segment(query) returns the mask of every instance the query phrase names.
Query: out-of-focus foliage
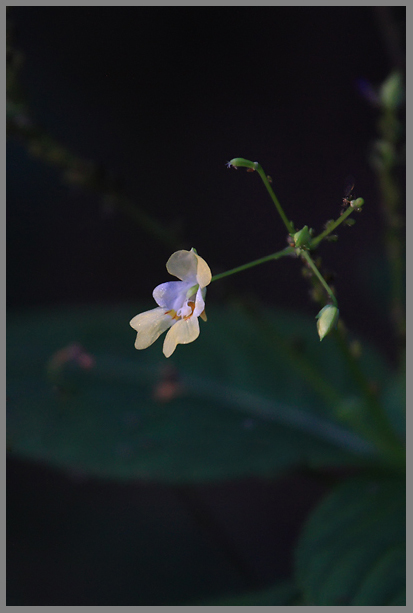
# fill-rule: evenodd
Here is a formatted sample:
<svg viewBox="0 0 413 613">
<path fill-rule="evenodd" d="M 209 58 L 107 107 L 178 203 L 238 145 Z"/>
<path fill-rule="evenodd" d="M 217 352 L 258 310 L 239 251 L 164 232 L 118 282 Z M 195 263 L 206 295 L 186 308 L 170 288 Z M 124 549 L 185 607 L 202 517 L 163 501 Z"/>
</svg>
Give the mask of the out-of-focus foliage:
<svg viewBox="0 0 413 613">
<path fill-rule="evenodd" d="M 365 606 L 405 605 L 406 596 L 405 579 L 406 569 L 405 565 L 406 515 L 405 483 L 402 477 L 383 478 L 376 475 L 347 481 L 336 488 L 319 506 L 308 521 L 296 551 L 296 574 L 299 586 L 303 589 L 306 605 Z"/>
<path fill-rule="evenodd" d="M 207 601 L 204 603 L 195 603 L 199 606 L 280 606 L 301 604 L 300 600 L 300 592 L 294 582 L 290 581 L 285 581 L 265 590 L 253 592 L 249 592 L 242 594 L 220 598 L 213 601 Z"/>
<path fill-rule="evenodd" d="M 256 475 L 273 475 L 293 466 L 359 465 L 374 460 L 374 451 L 368 443 L 334 420 L 331 409 L 315 388 L 297 378 L 297 365 L 318 365 L 328 381 L 343 397 L 343 411 L 358 404 L 357 393 L 333 341 L 328 341 L 321 347 L 312 321 L 279 311 L 255 317 L 239 308 L 208 310 L 208 322 L 203 324 L 199 339 L 192 346 L 179 346 L 172 359 L 166 360 L 162 354 L 161 339 L 146 351 L 138 352 L 133 347 L 135 333 L 127 324 L 138 308 L 134 307 L 102 308 L 97 307 L 33 312 L 8 317 L 8 440 L 11 450 L 26 457 L 104 477 L 120 479 L 146 479 L 171 482 L 195 482 Z M 363 348 L 371 375 L 376 382 L 385 382 L 388 376 L 386 365 L 368 349 Z M 262 325 L 269 329 L 263 334 Z"/>
</svg>

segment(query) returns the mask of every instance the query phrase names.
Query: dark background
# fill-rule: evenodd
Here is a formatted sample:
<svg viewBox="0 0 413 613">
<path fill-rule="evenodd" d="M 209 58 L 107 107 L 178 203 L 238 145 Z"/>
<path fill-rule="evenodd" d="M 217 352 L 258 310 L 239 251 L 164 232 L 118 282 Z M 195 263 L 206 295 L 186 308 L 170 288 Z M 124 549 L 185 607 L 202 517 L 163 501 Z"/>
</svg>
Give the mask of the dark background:
<svg viewBox="0 0 413 613">
<path fill-rule="evenodd" d="M 376 178 L 368 160 L 377 129 L 378 113 L 360 93 L 361 78 L 378 87 L 400 60 L 387 38 L 392 19 L 404 37 L 405 8 L 383 9 L 364 7 L 279 7 L 267 8 L 95 7 L 14 7 L 8 11 L 15 44 L 25 57 L 20 78 L 34 123 L 77 156 L 97 163 L 113 176 L 131 200 L 166 226 L 181 232 L 180 248 L 196 248 L 215 274 L 284 248 L 287 234 L 258 175 L 226 168 L 225 162 L 236 156 L 259 161 L 273 180 L 273 187 L 288 216 L 298 228 L 307 224 L 319 232 L 326 221 L 339 215 L 347 175 L 356 178 L 355 195 L 364 197 L 366 205 L 353 228 L 341 228 L 339 243 L 322 245 L 321 258 L 336 275 L 335 285 L 343 319 L 355 334 L 359 334 L 394 359 L 384 292 L 382 222 Z M 85 560 L 82 531 L 88 507 L 92 524 L 102 501 L 117 495 L 123 502 L 100 521 L 133 526 L 131 508 L 164 507 L 166 517 L 185 523 L 189 500 L 173 491 L 173 505 L 162 487 L 134 484 L 128 488 L 103 483 L 86 484 L 10 457 L 9 462 L 9 604 L 175 604 L 194 597 L 265 585 L 291 572 L 291 546 L 304 515 L 323 490 L 300 477 L 301 496 L 295 496 L 295 477 L 288 480 L 289 495 L 280 495 L 280 484 L 250 483 L 232 484 L 194 495 L 204 509 L 198 516 L 216 518 L 216 502 L 221 499 L 225 517 L 220 528 L 205 528 L 215 533 L 217 552 L 200 543 L 190 556 L 184 543 L 194 541 L 189 533 L 180 541 L 183 554 L 181 585 L 164 560 L 172 557 L 175 544 L 165 545 L 152 568 L 145 557 L 122 555 L 129 534 L 113 534 L 115 569 L 97 546 L 105 529 L 90 541 L 86 570 L 97 564 L 96 577 L 86 581 L 79 560 Z M 23 140 L 14 137 L 8 141 L 7 174 L 8 223 L 7 298 L 9 312 L 46 305 L 151 301 L 152 288 L 166 280 L 165 263 L 172 250 L 99 195 L 63 182 L 59 170 L 28 153 Z M 213 285 L 208 292 L 208 301 L 220 303 L 233 291 L 315 316 L 318 308 L 311 300 L 297 260 L 289 259 L 259 267 Z M 68 520 L 72 523 L 73 536 L 80 549 L 64 558 L 67 541 L 52 545 Z M 237 533 L 228 536 L 239 496 L 247 518 Z M 279 541 L 264 518 L 272 508 L 271 521 L 288 517 Z M 64 512 L 58 502 L 64 496 L 72 512 L 51 528 L 50 516 Z M 266 537 L 241 539 L 259 521 Z M 144 578 L 159 573 L 159 587 L 135 578 L 145 567 Z M 195 532 L 205 538 L 201 522 L 190 512 Z M 217 555 L 224 557 L 222 572 L 212 572 Z M 131 503 L 131 490 L 144 503 Z M 245 501 L 254 498 L 253 510 Z M 174 534 L 175 523 L 165 533 Z"/>
</svg>

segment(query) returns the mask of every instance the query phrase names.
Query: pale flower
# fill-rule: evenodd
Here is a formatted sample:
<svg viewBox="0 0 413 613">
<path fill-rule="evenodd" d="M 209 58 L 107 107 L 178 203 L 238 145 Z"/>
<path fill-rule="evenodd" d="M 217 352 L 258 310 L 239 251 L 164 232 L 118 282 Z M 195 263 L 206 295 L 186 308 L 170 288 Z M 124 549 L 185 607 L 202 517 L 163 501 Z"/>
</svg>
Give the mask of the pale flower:
<svg viewBox="0 0 413 613">
<path fill-rule="evenodd" d="M 172 254 L 166 265 L 168 272 L 172 275 L 177 277 L 181 281 L 172 281 L 161 284 L 154 289 L 153 295 L 158 307 L 135 316 L 130 322 L 131 327 L 138 332 L 135 344 L 136 349 L 144 349 L 150 346 L 164 331 L 168 330 L 163 347 L 163 352 L 166 357 L 170 357 L 176 348 L 177 344 L 186 344 L 195 340 L 200 334 L 198 316 L 206 321 L 205 308 L 205 301 L 206 287 L 211 281 L 212 276 L 209 266 L 192 248 L 191 251 L 181 250 Z"/>
</svg>

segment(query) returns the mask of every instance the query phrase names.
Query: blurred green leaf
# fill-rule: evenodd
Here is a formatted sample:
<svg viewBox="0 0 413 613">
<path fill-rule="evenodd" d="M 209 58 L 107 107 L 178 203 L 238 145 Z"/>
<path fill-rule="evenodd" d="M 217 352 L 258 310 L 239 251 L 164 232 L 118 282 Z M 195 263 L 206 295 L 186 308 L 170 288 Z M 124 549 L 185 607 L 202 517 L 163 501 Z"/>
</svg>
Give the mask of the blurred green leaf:
<svg viewBox="0 0 413 613">
<path fill-rule="evenodd" d="M 169 360 L 163 357 L 161 339 L 145 351 L 134 350 L 135 333 L 127 323 L 138 312 L 149 307 L 141 305 L 141 309 L 134 307 L 89 307 L 34 311 L 9 316 L 7 342 L 8 443 L 12 452 L 67 468 L 115 479 L 143 479 L 176 482 L 228 479 L 250 475 L 271 476 L 296 465 L 325 466 L 362 463 L 372 458 L 372 449 L 367 443 L 338 424 L 330 417 L 331 411 L 314 389 L 302 380 L 294 358 L 286 354 L 284 345 L 262 330 L 255 319 L 238 309 L 208 308 L 208 323 L 201 322 L 201 336 L 192 345 L 180 346 Z M 296 346 L 301 357 L 315 366 L 339 389 L 344 399 L 355 394 L 335 344 L 328 339 L 320 346 L 314 320 L 279 311 L 266 313 L 280 336 Z M 383 361 L 366 349 L 366 368 L 381 382 L 389 375 Z M 81 345 L 86 355 L 84 361 L 73 359 L 65 361 L 75 343 Z"/>
<path fill-rule="evenodd" d="M 309 519 L 296 549 L 296 575 L 299 586 L 304 590 L 305 605 L 326 606 L 381 606 L 393 604 L 404 604 L 406 570 L 405 551 L 406 526 L 405 507 L 405 483 L 401 478 L 385 479 L 375 479 L 365 477 L 351 480 L 339 486 L 318 506 Z"/>
<path fill-rule="evenodd" d="M 296 585 L 291 581 L 285 581 L 262 591 L 250 592 L 208 601 L 201 603 L 196 603 L 196 606 L 279 606 L 300 604 L 297 602 L 300 595 L 300 593 Z"/>
</svg>

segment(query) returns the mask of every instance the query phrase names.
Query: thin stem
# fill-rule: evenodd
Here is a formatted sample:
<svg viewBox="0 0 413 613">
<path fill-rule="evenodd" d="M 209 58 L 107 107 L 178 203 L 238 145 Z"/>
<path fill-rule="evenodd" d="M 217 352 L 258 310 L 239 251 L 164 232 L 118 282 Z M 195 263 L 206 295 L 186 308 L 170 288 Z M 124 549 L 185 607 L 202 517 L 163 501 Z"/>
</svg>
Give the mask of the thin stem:
<svg viewBox="0 0 413 613">
<path fill-rule="evenodd" d="M 308 252 L 309 251 L 302 250 L 301 255 L 307 262 L 325 289 L 327 293 L 333 301 L 334 306 L 338 307 L 337 301 L 334 294 L 317 268 L 311 257 Z"/>
<path fill-rule="evenodd" d="M 211 282 L 237 273 L 272 260 L 276 260 L 282 257 L 289 255 L 293 255 L 295 251 L 293 247 L 288 247 L 275 253 L 253 261 L 235 268 L 219 274 L 213 276 Z"/>
<path fill-rule="evenodd" d="M 398 181 L 398 172 L 403 144 L 401 137 L 403 133 L 398 117 L 397 109 L 383 108 L 378 125 L 379 137 L 385 148 L 390 154 L 380 154 L 380 150 L 377 146 L 375 169 L 380 189 L 382 213 L 385 224 L 384 239 L 390 271 L 390 312 L 396 335 L 399 363 L 403 361 L 403 356 L 405 352 L 406 336 L 405 287 L 405 248 L 406 244 L 405 223 L 402 213 L 403 196 Z"/>
<path fill-rule="evenodd" d="M 321 241 L 333 231 L 342 223 L 349 217 L 349 215 L 353 213 L 355 209 L 350 206 L 347 209 L 337 220 L 330 224 L 326 230 L 316 237 L 312 239 L 311 244 L 311 249 L 315 249 Z"/>
<path fill-rule="evenodd" d="M 262 167 L 257 161 L 255 167 L 261 178 L 268 192 L 276 207 L 278 212 L 282 219 L 289 233 L 289 234 L 293 235 L 295 231 L 293 226 L 286 216 L 272 188 Z"/>
<path fill-rule="evenodd" d="M 32 121 L 28 104 L 19 84 L 19 71 L 21 62 L 10 61 L 7 66 L 7 81 L 8 85 L 7 96 L 7 135 L 20 140 L 30 154 L 46 163 L 57 167 L 65 184 L 75 185 L 92 190 L 108 201 L 114 207 L 122 211 L 141 226 L 141 228 L 171 248 L 178 248 L 182 241 L 175 231 L 163 225 L 132 200 L 125 195 L 110 171 L 96 163 L 81 158 L 73 154 Z M 13 46 L 12 32 L 8 21 L 7 32 L 8 58 L 19 57 L 20 51 Z"/>
</svg>

